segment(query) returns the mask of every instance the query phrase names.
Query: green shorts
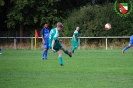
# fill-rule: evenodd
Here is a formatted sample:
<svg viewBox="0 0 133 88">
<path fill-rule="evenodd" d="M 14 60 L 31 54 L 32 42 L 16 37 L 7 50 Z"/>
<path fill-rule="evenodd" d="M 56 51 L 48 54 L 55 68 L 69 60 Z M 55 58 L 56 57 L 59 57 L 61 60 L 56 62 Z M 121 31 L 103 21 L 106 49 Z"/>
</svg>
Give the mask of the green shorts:
<svg viewBox="0 0 133 88">
<path fill-rule="evenodd" d="M 75 42 L 76 41 L 71 41 L 71 45 L 74 47 L 78 47 L 78 42 L 77 41 Z"/>
<path fill-rule="evenodd" d="M 60 50 L 62 48 L 62 44 L 57 40 L 55 40 L 54 49 L 56 52 Z M 50 50 L 52 48 L 50 45 Z"/>
</svg>

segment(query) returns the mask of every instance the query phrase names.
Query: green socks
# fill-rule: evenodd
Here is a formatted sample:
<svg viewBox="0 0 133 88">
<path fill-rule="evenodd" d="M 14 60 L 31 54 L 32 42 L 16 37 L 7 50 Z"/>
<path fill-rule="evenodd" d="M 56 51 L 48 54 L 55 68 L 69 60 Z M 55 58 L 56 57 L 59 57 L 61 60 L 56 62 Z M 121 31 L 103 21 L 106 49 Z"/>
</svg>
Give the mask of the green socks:
<svg viewBox="0 0 133 88">
<path fill-rule="evenodd" d="M 59 55 L 58 60 L 61 66 L 62 63 L 63 65 L 62 57 L 60 56 Z"/>
<path fill-rule="evenodd" d="M 67 54 L 67 55 L 71 55 L 69 51 L 67 50 L 63 52 Z"/>
<path fill-rule="evenodd" d="M 76 48 L 77 47 L 72 46 L 72 53 L 74 53 L 74 52 Z"/>
</svg>

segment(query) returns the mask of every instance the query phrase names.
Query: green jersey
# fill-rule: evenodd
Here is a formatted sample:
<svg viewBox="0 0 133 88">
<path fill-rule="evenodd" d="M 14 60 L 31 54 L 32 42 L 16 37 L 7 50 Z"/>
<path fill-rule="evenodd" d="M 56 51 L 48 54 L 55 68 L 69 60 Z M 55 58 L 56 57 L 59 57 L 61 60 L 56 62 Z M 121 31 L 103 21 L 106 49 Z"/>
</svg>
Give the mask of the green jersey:
<svg viewBox="0 0 133 88">
<path fill-rule="evenodd" d="M 51 29 L 49 36 L 49 45 L 51 48 L 52 44 L 53 39 L 54 40 L 58 40 L 59 33 L 57 29 L 56 28 L 52 28 L 54 29 Z"/>
<path fill-rule="evenodd" d="M 72 41 L 74 41 L 74 35 L 77 43 L 78 41 L 78 32 L 79 31 L 75 30 L 72 37 Z"/>
</svg>

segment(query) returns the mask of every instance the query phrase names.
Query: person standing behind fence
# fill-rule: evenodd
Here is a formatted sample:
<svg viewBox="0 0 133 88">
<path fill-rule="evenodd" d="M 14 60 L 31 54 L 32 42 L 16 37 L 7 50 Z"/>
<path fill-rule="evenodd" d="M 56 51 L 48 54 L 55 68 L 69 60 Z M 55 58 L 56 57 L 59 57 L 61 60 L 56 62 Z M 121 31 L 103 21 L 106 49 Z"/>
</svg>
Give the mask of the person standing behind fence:
<svg viewBox="0 0 133 88">
<path fill-rule="evenodd" d="M 42 41 L 44 50 L 43 50 L 42 54 L 42 58 L 40 59 L 45 60 L 47 59 L 47 57 L 49 46 L 49 32 L 48 23 L 44 23 L 43 26 L 45 27 L 43 27 L 41 32 L 42 36 Z"/>
<path fill-rule="evenodd" d="M 75 50 L 78 46 L 78 32 L 80 29 L 81 28 L 77 26 L 75 31 L 74 32 L 71 40 L 72 52 L 73 54 Z"/>
<path fill-rule="evenodd" d="M 133 35 L 131 36 L 130 37 L 130 41 L 128 46 L 126 46 L 122 51 L 122 53 L 123 55 L 125 51 L 130 48 L 133 44 Z"/>
</svg>

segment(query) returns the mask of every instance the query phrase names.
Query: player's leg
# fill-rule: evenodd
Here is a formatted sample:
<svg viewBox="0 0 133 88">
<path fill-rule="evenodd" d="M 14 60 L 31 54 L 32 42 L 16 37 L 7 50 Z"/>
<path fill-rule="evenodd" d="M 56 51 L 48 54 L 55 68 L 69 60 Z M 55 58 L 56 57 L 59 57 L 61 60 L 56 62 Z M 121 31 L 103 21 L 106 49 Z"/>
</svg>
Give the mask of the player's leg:
<svg viewBox="0 0 133 88">
<path fill-rule="evenodd" d="M 62 55 L 62 54 L 59 50 L 61 49 L 61 45 L 60 47 L 57 42 L 54 44 L 54 49 L 58 55 L 58 60 L 60 65 L 63 66 Z M 50 48 L 51 48 L 51 47 L 50 46 Z"/>
<path fill-rule="evenodd" d="M 58 55 L 58 60 L 61 66 L 63 66 L 62 55 L 62 54 L 59 50 L 61 49 L 67 54 L 71 57 L 72 55 L 71 56 L 70 51 L 69 53 L 67 49 L 66 51 L 66 49 L 62 47 L 61 43 L 57 41 L 56 43 L 55 41 L 54 50 L 56 51 Z"/>
<path fill-rule="evenodd" d="M 60 66 L 63 66 L 62 54 L 58 49 L 57 53 L 58 55 L 58 59 Z"/>
<path fill-rule="evenodd" d="M 77 47 L 78 46 L 72 46 L 72 52 L 74 55 L 74 52 Z"/>
<path fill-rule="evenodd" d="M 56 41 L 54 47 L 54 48 L 56 51 L 60 49 L 64 51 L 64 53 L 65 53 L 71 57 L 72 57 L 72 55 L 68 50 L 64 48 L 60 42 Z"/>
<path fill-rule="evenodd" d="M 49 45 L 48 43 L 47 43 L 46 47 L 47 45 L 46 50 L 47 48 L 46 53 L 45 55 L 47 60 L 48 53 Z"/>
<path fill-rule="evenodd" d="M 61 50 L 63 50 L 65 54 L 70 55 L 68 56 L 72 57 L 72 53 L 67 50 L 66 48 L 62 47 L 61 46 Z"/>
<path fill-rule="evenodd" d="M 72 52 L 73 54 L 78 45 L 78 43 L 74 41 L 71 42 L 72 48 Z"/>
<path fill-rule="evenodd" d="M 132 45 L 131 41 L 128 46 L 127 46 L 122 50 L 122 54 L 124 54 L 124 52 L 132 46 Z"/>
<path fill-rule="evenodd" d="M 48 48 L 47 44 L 44 44 L 43 46 L 44 48 L 42 52 L 42 59 L 47 59 L 47 54 Z"/>
</svg>

